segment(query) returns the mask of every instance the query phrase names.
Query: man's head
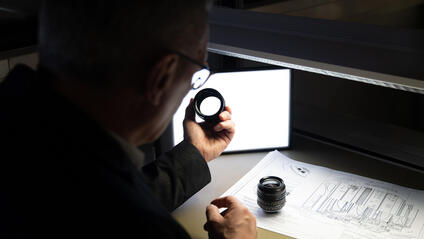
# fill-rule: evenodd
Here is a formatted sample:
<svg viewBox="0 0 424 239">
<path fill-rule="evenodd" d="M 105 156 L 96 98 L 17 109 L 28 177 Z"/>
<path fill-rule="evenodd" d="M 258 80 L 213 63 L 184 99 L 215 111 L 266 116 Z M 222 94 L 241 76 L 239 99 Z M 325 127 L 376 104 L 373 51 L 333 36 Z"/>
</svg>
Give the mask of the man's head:
<svg viewBox="0 0 424 239">
<path fill-rule="evenodd" d="M 161 55 L 166 54 L 171 50 L 193 50 L 201 41 L 210 1 L 202 0 L 164 0 L 146 1 L 110 0 L 106 1 L 98 0 L 73 0 L 66 1 L 44 0 L 40 16 L 39 43 L 41 64 L 46 66 L 57 74 L 63 74 L 88 81 L 98 81 L 102 85 L 123 74 L 131 74 L 135 66 L 140 72 L 140 67 L 149 68 Z"/>
<path fill-rule="evenodd" d="M 174 51 L 180 52 L 200 62 L 204 61 L 206 53 L 207 33 L 207 16 L 211 1 L 207 0 L 157 0 L 153 1 L 103 0 L 77 0 L 67 1 L 45 0 L 40 15 L 39 41 L 40 65 L 59 77 L 63 85 L 75 84 L 110 92 L 116 90 L 116 94 L 123 89 L 136 100 L 145 112 L 150 114 L 155 121 L 155 125 L 149 125 L 153 132 L 149 141 L 159 136 L 170 120 L 182 99 L 189 89 L 191 76 L 198 67 L 177 56 Z M 134 108 L 134 118 L 141 117 L 139 110 Z"/>
</svg>

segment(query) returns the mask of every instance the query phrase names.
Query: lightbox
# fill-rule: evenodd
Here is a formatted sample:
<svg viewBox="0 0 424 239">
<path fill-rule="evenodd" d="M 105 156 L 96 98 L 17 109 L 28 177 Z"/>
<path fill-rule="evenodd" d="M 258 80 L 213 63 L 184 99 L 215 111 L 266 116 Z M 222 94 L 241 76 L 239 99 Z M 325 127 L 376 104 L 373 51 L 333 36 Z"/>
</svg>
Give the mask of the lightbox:
<svg viewBox="0 0 424 239">
<path fill-rule="evenodd" d="M 289 146 L 290 130 L 290 69 L 276 69 L 274 70 L 265 70 L 243 71 L 217 73 L 211 76 L 207 83 L 198 90 L 191 90 L 183 100 L 179 108 L 173 118 L 173 136 L 175 145 L 183 140 L 183 121 L 186 107 L 189 103 L 190 99 L 194 97 L 199 90 L 206 88 L 212 88 L 217 90 L 221 93 L 225 100 L 226 105 L 232 109 L 232 118 L 236 125 L 236 133 L 231 143 L 224 152 L 229 152 L 259 150 L 268 150 L 280 148 L 285 148 Z M 196 117 L 196 122 L 201 122 L 200 118 Z"/>
</svg>

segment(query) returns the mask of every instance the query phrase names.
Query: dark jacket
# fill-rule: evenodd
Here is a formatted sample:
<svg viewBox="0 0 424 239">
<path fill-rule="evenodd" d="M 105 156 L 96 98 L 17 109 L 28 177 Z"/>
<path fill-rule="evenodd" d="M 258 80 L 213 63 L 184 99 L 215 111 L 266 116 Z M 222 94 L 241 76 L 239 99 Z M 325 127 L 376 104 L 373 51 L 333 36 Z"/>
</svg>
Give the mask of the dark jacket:
<svg viewBox="0 0 424 239">
<path fill-rule="evenodd" d="M 48 86 L 44 76 L 24 66 L 17 66 L 0 86 L 0 238 L 92 238 L 189 238 L 187 234 L 177 222 L 170 216 L 169 211 L 175 208 L 211 181 L 208 166 L 197 150 L 189 143 L 183 142 L 165 155 L 143 168 L 141 173 L 132 163 L 116 141 L 95 121 Z"/>
</svg>

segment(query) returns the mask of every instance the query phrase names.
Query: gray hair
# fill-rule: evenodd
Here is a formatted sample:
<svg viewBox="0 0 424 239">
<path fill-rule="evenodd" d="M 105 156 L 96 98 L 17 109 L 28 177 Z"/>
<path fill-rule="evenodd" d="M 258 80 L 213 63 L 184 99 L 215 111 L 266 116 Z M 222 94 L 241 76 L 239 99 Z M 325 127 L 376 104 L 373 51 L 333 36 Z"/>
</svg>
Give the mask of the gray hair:
<svg viewBox="0 0 424 239">
<path fill-rule="evenodd" d="M 212 0 L 155 0 L 151 1 L 117 0 L 45 0 L 42 5 L 40 14 L 39 41 L 40 65 L 59 75 L 78 79 L 97 84 L 106 85 L 111 81 L 128 73 L 135 68 L 145 68 L 154 63 L 155 58 L 169 50 L 179 50 L 188 48 L 193 45 L 195 41 L 199 41 L 199 36 L 187 34 L 187 29 L 197 24 L 205 24 L 208 10 L 209 11 Z"/>
</svg>

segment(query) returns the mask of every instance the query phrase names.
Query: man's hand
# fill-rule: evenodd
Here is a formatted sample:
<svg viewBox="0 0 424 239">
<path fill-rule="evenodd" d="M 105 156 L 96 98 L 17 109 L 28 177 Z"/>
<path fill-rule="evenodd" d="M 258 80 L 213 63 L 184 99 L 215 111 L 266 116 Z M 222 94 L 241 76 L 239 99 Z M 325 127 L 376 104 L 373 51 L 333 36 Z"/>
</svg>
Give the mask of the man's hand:
<svg viewBox="0 0 424 239">
<path fill-rule="evenodd" d="M 229 144 L 234 136 L 235 130 L 235 125 L 231 118 L 231 109 L 227 106 L 223 112 L 219 116 L 221 122 L 215 125 L 205 122 L 200 123 L 196 123 L 195 118 L 194 104 L 192 99 L 187 107 L 184 122 L 184 139 L 188 141 L 194 145 L 199 151 L 205 159 L 208 162 L 214 159 L 220 155 Z"/>
<path fill-rule="evenodd" d="M 242 203 L 232 196 L 225 197 L 216 199 L 207 207 L 206 212 L 207 221 L 204 228 L 208 233 L 210 239 L 257 239 L 257 234 L 256 219 Z M 219 212 L 219 208 L 228 208 L 221 213 Z"/>
</svg>

